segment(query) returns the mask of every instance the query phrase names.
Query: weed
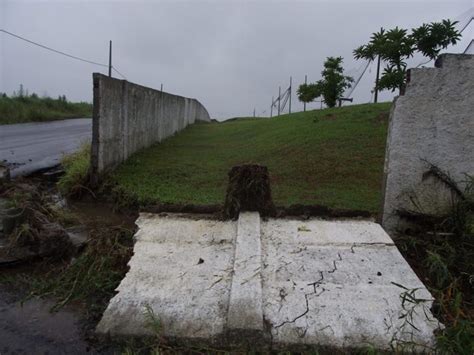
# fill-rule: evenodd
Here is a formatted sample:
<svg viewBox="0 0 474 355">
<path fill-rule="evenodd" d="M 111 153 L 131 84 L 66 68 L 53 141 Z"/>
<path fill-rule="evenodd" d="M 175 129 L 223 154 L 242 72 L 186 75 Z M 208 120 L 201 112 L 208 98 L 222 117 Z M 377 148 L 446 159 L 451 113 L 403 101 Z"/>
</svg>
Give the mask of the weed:
<svg viewBox="0 0 474 355">
<path fill-rule="evenodd" d="M 402 236 L 396 240 L 400 250 L 417 273 L 424 280 L 435 299 L 433 306 L 433 312 L 447 327 L 438 334 L 437 350 L 442 354 L 474 354 L 474 304 L 473 295 L 474 265 L 472 261 L 474 257 L 474 180 L 472 176 L 467 176 L 463 190 L 446 173 L 431 165 L 429 170 L 424 177 L 432 176 L 438 179 L 453 191 L 452 207 L 446 216 L 426 216 L 420 211 L 409 212 L 408 217 L 413 217 L 423 223 L 423 230 L 416 236 Z"/>
<path fill-rule="evenodd" d="M 94 193 L 87 187 L 89 178 L 90 156 L 91 147 L 89 143 L 83 143 L 81 147 L 78 151 L 68 155 L 66 155 L 62 158 L 61 163 L 65 171 L 65 173 L 60 179 L 58 183 L 58 188 L 62 194 L 71 197 L 79 197 L 86 193 L 90 193 L 95 197 Z"/>
<path fill-rule="evenodd" d="M 438 253 L 428 250 L 427 255 L 424 261 L 431 279 L 434 280 L 434 284 L 439 288 L 444 286 L 450 279 L 451 276 L 449 272 L 448 267 L 444 259 Z"/>
<path fill-rule="evenodd" d="M 161 321 L 158 316 L 154 313 L 154 311 L 151 306 L 147 304 L 146 306 L 145 304 L 145 312 L 144 310 L 145 321 L 146 327 L 150 329 L 152 331 L 155 336 L 161 337 L 162 333 L 163 330 Z"/>
<path fill-rule="evenodd" d="M 78 258 L 53 269 L 49 273 L 38 279 L 32 290 L 32 295 L 38 296 L 53 295 L 58 301 L 55 308 L 59 308 L 72 301 L 85 301 L 91 316 L 98 317 L 102 314 L 109 300 L 113 295 L 115 289 L 123 278 L 127 270 L 127 264 L 132 254 L 132 239 L 133 231 L 117 227 L 115 228 L 105 228 L 93 230 L 90 234 L 90 238 L 85 250 Z"/>
<path fill-rule="evenodd" d="M 472 355 L 474 351 L 474 339 L 473 341 L 474 333 L 474 326 L 472 321 L 462 320 L 457 323 L 457 324 L 447 328 L 441 332 L 438 336 L 438 353 L 443 354 Z"/>
</svg>

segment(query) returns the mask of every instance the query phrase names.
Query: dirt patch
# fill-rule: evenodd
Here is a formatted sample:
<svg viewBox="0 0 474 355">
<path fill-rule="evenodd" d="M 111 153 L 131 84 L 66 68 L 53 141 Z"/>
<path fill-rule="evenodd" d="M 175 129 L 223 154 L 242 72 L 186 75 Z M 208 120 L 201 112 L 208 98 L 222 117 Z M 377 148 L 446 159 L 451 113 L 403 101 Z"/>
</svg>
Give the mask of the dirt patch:
<svg viewBox="0 0 474 355">
<path fill-rule="evenodd" d="M 328 207 L 319 205 L 304 205 L 297 204 L 287 207 L 277 207 L 277 218 L 290 217 L 298 217 L 307 218 L 311 217 L 334 218 L 369 218 L 374 217 L 373 214 L 367 211 L 359 210 L 332 209 Z"/>
<path fill-rule="evenodd" d="M 381 112 L 374 118 L 374 122 L 380 124 L 384 124 L 388 122 L 389 117 L 389 113 L 387 112 Z"/>
<path fill-rule="evenodd" d="M 333 209 L 325 206 L 317 205 L 302 205 L 296 204 L 288 207 L 280 206 L 275 206 L 275 218 L 295 217 L 305 219 L 312 217 L 329 218 L 375 218 L 374 214 L 368 211 L 358 210 L 353 210 Z M 144 207 L 140 209 L 141 212 L 152 213 L 163 215 L 170 213 L 181 215 L 186 218 L 205 219 L 222 219 L 223 205 L 190 205 L 168 204 L 159 204 Z"/>
<path fill-rule="evenodd" d="M 217 219 L 222 215 L 223 205 L 204 205 L 182 204 L 175 204 L 165 203 L 163 204 L 156 204 L 148 206 L 145 206 L 140 209 L 141 212 L 156 213 L 156 214 L 167 213 L 195 214 L 201 214 L 210 215 Z"/>
<path fill-rule="evenodd" d="M 274 216 L 276 212 L 271 193 L 269 173 L 267 167 L 259 165 L 252 165 L 248 165 L 234 166 L 228 173 L 229 179 L 223 214 L 225 218 L 232 219 L 236 219 L 241 211 L 258 211 L 263 216 Z"/>
<path fill-rule="evenodd" d="M 335 120 L 337 117 L 338 116 L 332 113 L 328 113 L 330 114 L 327 114 L 323 117 L 326 119 L 331 120 Z"/>
</svg>

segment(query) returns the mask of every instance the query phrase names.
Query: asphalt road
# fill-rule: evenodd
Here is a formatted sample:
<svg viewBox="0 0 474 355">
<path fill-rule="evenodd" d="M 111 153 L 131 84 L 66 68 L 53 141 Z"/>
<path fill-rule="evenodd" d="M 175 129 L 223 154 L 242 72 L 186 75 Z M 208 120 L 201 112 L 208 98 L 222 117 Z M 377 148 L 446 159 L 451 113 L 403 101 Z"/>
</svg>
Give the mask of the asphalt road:
<svg viewBox="0 0 474 355">
<path fill-rule="evenodd" d="M 88 118 L 80 118 L 48 122 L 36 123 L 28 123 L 8 125 L 0 125 L 0 160 L 10 166 L 12 178 L 19 175 L 27 175 L 38 170 L 53 167 L 59 164 L 62 156 L 78 149 L 83 142 L 90 142 L 92 135 L 92 119 Z"/>
</svg>

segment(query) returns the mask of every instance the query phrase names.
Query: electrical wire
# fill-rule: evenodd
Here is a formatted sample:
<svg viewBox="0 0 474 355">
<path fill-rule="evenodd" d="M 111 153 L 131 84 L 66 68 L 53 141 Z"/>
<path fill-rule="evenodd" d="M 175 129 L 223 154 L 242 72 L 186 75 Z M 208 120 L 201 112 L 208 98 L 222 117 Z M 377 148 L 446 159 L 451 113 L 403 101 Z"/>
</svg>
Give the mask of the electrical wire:
<svg viewBox="0 0 474 355">
<path fill-rule="evenodd" d="M 100 66 L 104 67 L 108 67 L 108 65 L 89 60 L 72 55 L 69 54 L 38 43 L 25 38 L 0 28 L 0 32 L 2 32 L 9 35 L 32 44 L 40 47 L 47 50 L 75 59 L 81 61 Z"/>
<path fill-rule="evenodd" d="M 112 65 L 112 69 L 124 79 L 127 80 L 127 78 L 122 74 L 113 66 Z"/>
</svg>

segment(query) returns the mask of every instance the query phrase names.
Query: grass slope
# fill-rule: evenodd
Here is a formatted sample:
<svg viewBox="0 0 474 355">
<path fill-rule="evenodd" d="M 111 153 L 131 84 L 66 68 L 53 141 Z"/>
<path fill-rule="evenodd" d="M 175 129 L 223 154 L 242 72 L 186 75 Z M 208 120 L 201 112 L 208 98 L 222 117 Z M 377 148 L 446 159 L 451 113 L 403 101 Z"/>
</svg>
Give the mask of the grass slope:
<svg viewBox="0 0 474 355">
<path fill-rule="evenodd" d="M 230 122 L 193 125 L 177 135 L 134 155 L 114 173 L 113 178 L 125 192 L 135 196 L 141 204 L 157 203 L 206 204 L 223 203 L 227 184 L 227 174 L 231 166 L 248 163 L 256 163 L 268 166 L 271 176 L 273 199 L 277 205 L 306 204 L 319 204 L 334 208 L 359 209 L 374 212 L 378 210 L 380 200 L 388 114 L 390 103 L 356 105 L 347 107 L 296 113 L 269 119 L 241 119 Z"/>
<path fill-rule="evenodd" d="M 35 122 L 48 121 L 69 118 L 92 117 L 92 105 L 84 102 L 78 103 L 74 103 L 48 97 L 42 98 L 36 96 L 6 97 L 0 96 L 0 124 L 9 124 L 29 122 Z"/>
</svg>

